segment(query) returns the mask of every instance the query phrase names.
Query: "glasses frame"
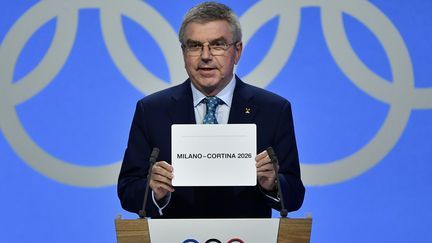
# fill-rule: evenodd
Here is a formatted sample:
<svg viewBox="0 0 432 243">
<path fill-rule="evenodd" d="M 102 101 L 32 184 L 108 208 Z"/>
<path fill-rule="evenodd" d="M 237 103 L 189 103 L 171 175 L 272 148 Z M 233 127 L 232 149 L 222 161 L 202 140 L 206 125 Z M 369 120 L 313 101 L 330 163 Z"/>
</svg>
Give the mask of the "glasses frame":
<svg viewBox="0 0 432 243">
<path fill-rule="evenodd" d="M 231 43 L 226 43 L 222 45 L 220 44 L 210 44 L 209 42 L 201 43 L 197 43 L 197 47 L 189 47 L 185 44 L 181 45 L 182 50 L 189 56 L 200 56 L 204 53 L 204 48 L 206 45 L 209 49 L 209 53 L 213 56 L 220 56 L 224 55 L 229 48 L 234 45 L 238 43 L 240 41 L 235 41 Z M 213 52 L 216 51 L 216 53 Z"/>
</svg>

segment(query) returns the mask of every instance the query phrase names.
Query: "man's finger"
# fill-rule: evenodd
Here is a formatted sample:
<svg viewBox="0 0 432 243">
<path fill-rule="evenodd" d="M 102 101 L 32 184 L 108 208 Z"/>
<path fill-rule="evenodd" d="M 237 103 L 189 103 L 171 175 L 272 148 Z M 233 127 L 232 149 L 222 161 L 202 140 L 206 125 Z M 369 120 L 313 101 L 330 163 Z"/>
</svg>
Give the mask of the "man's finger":
<svg viewBox="0 0 432 243">
<path fill-rule="evenodd" d="M 267 155 L 268 155 L 266 150 L 263 151 L 256 156 L 255 159 L 257 161 L 264 159 Z"/>
</svg>

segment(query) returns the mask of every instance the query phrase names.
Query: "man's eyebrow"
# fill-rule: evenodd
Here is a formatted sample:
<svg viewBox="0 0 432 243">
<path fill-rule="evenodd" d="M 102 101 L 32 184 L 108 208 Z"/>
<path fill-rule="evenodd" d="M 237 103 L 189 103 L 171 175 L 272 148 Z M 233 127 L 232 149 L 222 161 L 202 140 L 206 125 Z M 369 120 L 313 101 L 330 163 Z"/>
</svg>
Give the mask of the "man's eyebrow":
<svg viewBox="0 0 432 243">
<path fill-rule="evenodd" d="M 219 38 L 209 41 L 210 44 L 214 43 L 221 42 L 221 41 L 226 42 L 226 39 L 223 37 L 219 37 Z"/>
<path fill-rule="evenodd" d="M 202 44 L 200 41 L 188 39 L 186 42 L 188 44 Z"/>
<path fill-rule="evenodd" d="M 220 37 L 209 41 L 210 45 L 212 43 L 223 41 L 227 42 L 226 41 L 226 38 L 224 37 Z M 186 42 L 188 44 L 202 44 L 207 42 L 201 42 L 197 40 L 188 39 Z"/>
</svg>

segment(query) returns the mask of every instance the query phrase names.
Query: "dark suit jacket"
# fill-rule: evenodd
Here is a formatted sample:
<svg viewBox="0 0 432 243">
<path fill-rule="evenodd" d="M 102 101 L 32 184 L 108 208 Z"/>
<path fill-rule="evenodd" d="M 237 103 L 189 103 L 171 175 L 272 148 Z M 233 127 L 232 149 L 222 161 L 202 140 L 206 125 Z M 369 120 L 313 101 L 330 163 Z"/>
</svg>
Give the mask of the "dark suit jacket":
<svg viewBox="0 0 432 243">
<path fill-rule="evenodd" d="M 153 147 L 161 148 L 158 160 L 171 161 L 171 124 L 196 124 L 190 80 L 186 80 L 183 84 L 147 96 L 138 102 L 136 108 L 129 136 L 128 146 L 125 153 L 118 183 L 118 194 L 123 208 L 129 211 L 137 213 L 142 207 L 143 197 L 147 181 L 150 154 Z M 288 212 L 299 209 L 302 204 L 305 190 L 300 177 L 300 171 L 290 103 L 285 99 L 265 90 L 246 84 L 236 77 L 237 81 L 233 96 L 228 123 L 255 123 L 257 127 L 257 153 L 263 152 L 269 146 L 273 147 L 279 160 L 280 167 L 278 176 Z M 271 217 L 271 207 L 280 210 L 280 204 L 267 197 L 262 189 L 258 185 L 250 187 L 176 187 L 167 206 L 163 211 L 163 218 L 218 218 Z M 146 210 L 148 216 L 156 218 L 160 216 L 149 192 Z M 246 108 L 250 108 L 250 113 L 245 112 Z"/>
</svg>

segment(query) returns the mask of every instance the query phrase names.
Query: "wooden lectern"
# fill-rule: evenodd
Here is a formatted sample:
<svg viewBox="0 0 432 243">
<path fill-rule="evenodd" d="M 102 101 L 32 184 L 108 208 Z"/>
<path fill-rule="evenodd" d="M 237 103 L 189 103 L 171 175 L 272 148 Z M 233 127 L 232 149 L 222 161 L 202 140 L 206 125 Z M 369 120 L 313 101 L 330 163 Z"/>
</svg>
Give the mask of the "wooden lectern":
<svg viewBox="0 0 432 243">
<path fill-rule="evenodd" d="M 277 243 L 309 243 L 310 241 L 312 218 L 281 218 L 279 222 L 279 228 L 277 238 Z M 143 242 L 150 243 L 150 235 L 148 221 L 145 219 L 123 219 L 119 215 L 115 220 L 116 234 L 118 243 L 145 243 Z"/>
</svg>

